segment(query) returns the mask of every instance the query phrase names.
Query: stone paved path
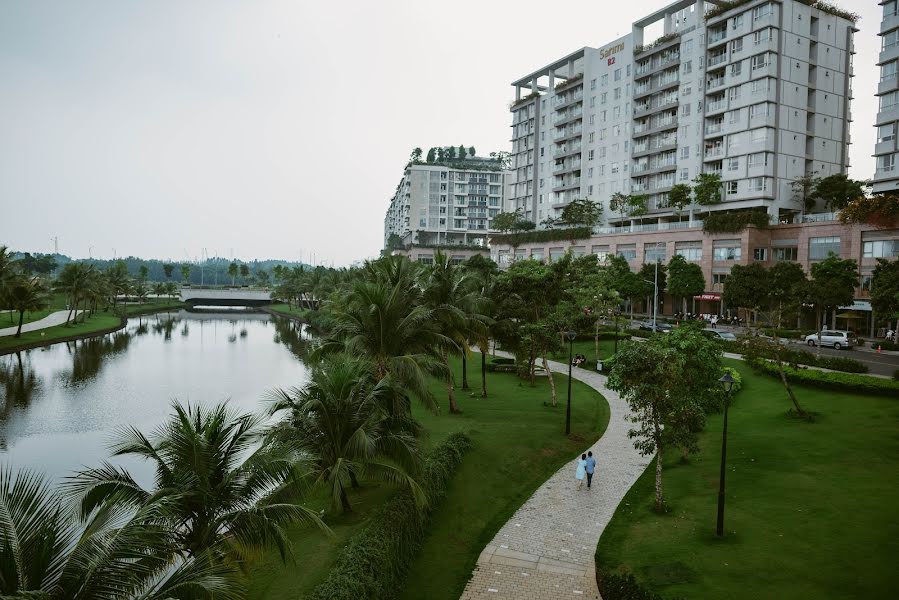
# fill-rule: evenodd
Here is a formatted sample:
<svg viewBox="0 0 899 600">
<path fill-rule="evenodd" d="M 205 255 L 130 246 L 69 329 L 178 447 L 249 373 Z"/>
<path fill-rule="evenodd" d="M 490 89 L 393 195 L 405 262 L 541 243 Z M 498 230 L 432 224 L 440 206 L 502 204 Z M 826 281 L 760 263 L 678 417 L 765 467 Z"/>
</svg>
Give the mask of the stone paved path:
<svg viewBox="0 0 899 600">
<path fill-rule="evenodd" d="M 69 311 L 64 310 L 51 313 L 45 318 L 22 325 L 22 333 L 26 332 L 38 330 L 58 325 L 65 324 Z M 0 337 L 14 335 L 17 330 L 17 324 L 16 326 L 0 329 Z M 85 311 L 78 311 L 79 314 Z"/>
<path fill-rule="evenodd" d="M 599 391 L 608 401 L 611 411 L 609 424 L 603 436 L 590 448 L 598 462 L 592 489 L 575 490 L 576 457 L 542 485 L 500 530 L 482 552 L 471 578 L 460 600 L 492 599 L 541 600 L 600 598 L 595 579 L 594 553 L 600 536 L 624 495 L 646 468 L 649 459 L 638 454 L 627 434 L 632 425 L 627 419 L 628 406 L 617 394 L 605 387 L 605 377 L 591 370 L 580 368 L 573 371 L 574 377 Z M 567 372 L 567 365 L 550 363 L 556 372 Z"/>
</svg>

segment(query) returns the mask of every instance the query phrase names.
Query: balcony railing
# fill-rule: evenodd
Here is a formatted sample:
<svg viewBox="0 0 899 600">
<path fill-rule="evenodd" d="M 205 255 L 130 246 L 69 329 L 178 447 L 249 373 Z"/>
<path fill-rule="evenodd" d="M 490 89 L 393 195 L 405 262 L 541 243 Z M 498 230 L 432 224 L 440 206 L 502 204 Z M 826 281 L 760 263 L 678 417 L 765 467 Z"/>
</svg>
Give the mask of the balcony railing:
<svg viewBox="0 0 899 600">
<path fill-rule="evenodd" d="M 714 124 L 707 125 L 706 130 L 706 135 L 711 135 L 716 134 L 722 131 L 723 125 L 722 123 L 716 123 Z"/>
<path fill-rule="evenodd" d="M 708 67 L 711 68 L 719 64 L 723 63 L 727 61 L 727 57 L 726 52 L 722 54 L 710 57 L 708 63 Z"/>
<path fill-rule="evenodd" d="M 714 43 L 726 39 L 727 35 L 727 30 L 725 28 L 718 31 L 712 31 L 709 33 L 708 42 L 709 44 Z"/>
<path fill-rule="evenodd" d="M 708 103 L 706 107 L 707 112 L 711 111 L 722 110 L 726 108 L 726 100 L 718 100 L 720 101 L 712 102 Z"/>
<path fill-rule="evenodd" d="M 721 147 L 707 148 L 704 154 L 706 158 L 714 157 L 723 156 L 724 152 L 724 146 L 719 146 Z"/>
</svg>

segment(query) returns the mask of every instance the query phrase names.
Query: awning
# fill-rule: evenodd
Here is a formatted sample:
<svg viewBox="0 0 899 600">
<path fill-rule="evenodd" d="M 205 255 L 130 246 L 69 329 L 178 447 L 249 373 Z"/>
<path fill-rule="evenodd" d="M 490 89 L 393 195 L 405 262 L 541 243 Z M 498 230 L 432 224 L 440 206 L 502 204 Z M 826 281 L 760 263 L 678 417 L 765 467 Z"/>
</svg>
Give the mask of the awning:
<svg viewBox="0 0 899 600">
<path fill-rule="evenodd" d="M 845 306 L 841 306 L 837 308 L 840 310 L 848 310 L 870 312 L 872 311 L 872 307 L 870 301 L 864 300 L 854 300 L 852 305 Z"/>
<path fill-rule="evenodd" d="M 694 296 L 694 299 L 702 301 L 720 301 L 722 296 L 718 293 L 704 293 L 702 294 Z"/>
</svg>

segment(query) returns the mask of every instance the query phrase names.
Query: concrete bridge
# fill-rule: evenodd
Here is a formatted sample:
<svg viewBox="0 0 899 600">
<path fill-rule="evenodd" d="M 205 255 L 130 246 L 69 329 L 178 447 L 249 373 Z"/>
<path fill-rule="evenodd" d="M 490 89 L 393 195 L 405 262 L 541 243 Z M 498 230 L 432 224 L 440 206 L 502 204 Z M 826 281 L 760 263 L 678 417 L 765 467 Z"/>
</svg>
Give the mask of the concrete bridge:
<svg viewBox="0 0 899 600">
<path fill-rule="evenodd" d="M 266 305 L 272 302 L 270 291 L 244 289 L 238 288 L 208 289 L 183 287 L 180 293 L 181 301 L 192 305 L 213 306 L 255 306 Z"/>
</svg>

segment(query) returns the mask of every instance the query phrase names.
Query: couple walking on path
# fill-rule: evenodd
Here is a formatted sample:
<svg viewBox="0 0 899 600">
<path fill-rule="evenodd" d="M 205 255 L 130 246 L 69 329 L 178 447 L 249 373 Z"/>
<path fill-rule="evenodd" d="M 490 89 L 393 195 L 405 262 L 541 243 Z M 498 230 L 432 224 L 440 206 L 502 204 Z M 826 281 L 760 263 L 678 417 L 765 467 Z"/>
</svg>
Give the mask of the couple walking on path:
<svg viewBox="0 0 899 600">
<path fill-rule="evenodd" d="M 576 473 L 577 489 L 579 490 L 583 487 L 584 479 L 586 478 L 588 490 L 591 486 L 592 480 L 595 471 L 596 461 L 593 457 L 592 451 L 585 454 L 582 454 L 577 463 Z"/>
</svg>

